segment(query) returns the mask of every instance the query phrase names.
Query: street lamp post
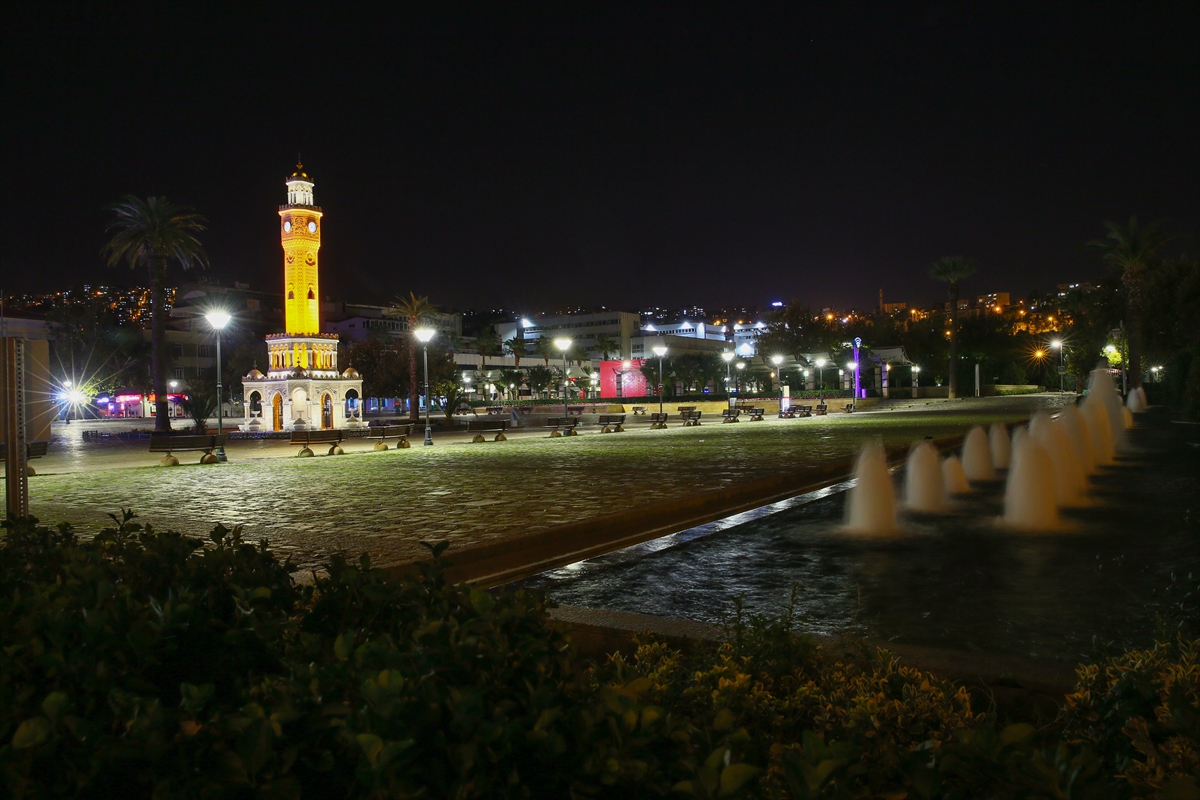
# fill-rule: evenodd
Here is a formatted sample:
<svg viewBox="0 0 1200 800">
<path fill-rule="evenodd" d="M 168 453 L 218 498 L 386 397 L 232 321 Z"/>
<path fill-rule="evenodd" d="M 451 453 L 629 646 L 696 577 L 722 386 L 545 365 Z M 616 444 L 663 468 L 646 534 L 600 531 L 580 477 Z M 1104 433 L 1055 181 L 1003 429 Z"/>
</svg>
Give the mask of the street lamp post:
<svg viewBox="0 0 1200 800">
<path fill-rule="evenodd" d="M 782 372 L 780 367 L 784 359 L 782 355 L 775 355 L 770 358 L 776 368 L 775 373 L 778 385 L 779 399 L 779 411 L 781 414 L 784 410 L 783 403 L 783 395 Z"/>
<path fill-rule="evenodd" d="M 816 366 L 818 367 L 819 373 L 820 390 L 823 392 L 825 388 L 824 385 L 823 372 L 823 368 L 826 362 L 826 360 L 822 358 L 818 358 L 816 361 Z"/>
<path fill-rule="evenodd" d="M 221 311 L 214 311 L 206 314 L 206 319 L 216 333 L 216 358 L 218 437 L 216 451 L 217 462 L 227 462 L 227 457 L 223 444 L 223 411 L 221 353 L 221 341 L 223 328 L 229 323 L 231 317 L 228 313 Z"/>
<path fill-rule="evenodd" d="M 740 396 L 740 375 L 746 366 L 745 362 L 740 361 L 736 364 L 737 374 L 735 381 L 735 393 Z"/>
<path fill-rule="evenodd" d="M 915 400 L 919 390 L 919 377 L 920 367 L 916 365 L 912 366 L 913 384 L 913 394 Z"/>
<path fill-rule="evenodd" d="M 563 353 L 563 373 L 562 394 L 564 406 L 564 417 L 569 415 L 567 401 L 567 358 L 566 354 L 572 344 L 572 340 L 568 338 L 556 338 L 554 341 L 555 346 Z"/>
<path fill-rule="evenodd" d="M 1056 349 L 1059 351 L 1060 359 L 1059 367 L 1060 383 L 1060 395 L 1065 393 L 1065 377 L 1063 346 L 1063 342 L 1060 340 L 1055 340 L 1051 342 L 1051 347 Z"/>
<path fill-rule="evenodd" d="M 429 415 L 430 403 L 429 390 L 427 345 L 436 333 L 433 329 L 421 328 L 414 331 L 415 337 L 422 343 L 423 349 L 424 381 L 425 430 L 424 445 L 432 447 L 433 443 Z"/>
<path fill-rule="evenodd" d="M 726 351 L 721 353 L 721 358 L 725 361 L 727 368 L 726 389 L 727 397 L 727 401 L 730 408 L 734 407 L 735 401 L 730 392 L 730 383 L 732 382 L 731 369 L 731 363 L 737 355 L 732 351 Z"/>
<path fill-rule="evenodd" d="M 660 378 L 658 386 L 658 390 L 660 410 L 660 416 L 663 412 L 663 359 L 668 351 L 668 347 L 659 345 L 653 348 L 653 351 L 659 360 L 660 374 Z"/>
</svg>

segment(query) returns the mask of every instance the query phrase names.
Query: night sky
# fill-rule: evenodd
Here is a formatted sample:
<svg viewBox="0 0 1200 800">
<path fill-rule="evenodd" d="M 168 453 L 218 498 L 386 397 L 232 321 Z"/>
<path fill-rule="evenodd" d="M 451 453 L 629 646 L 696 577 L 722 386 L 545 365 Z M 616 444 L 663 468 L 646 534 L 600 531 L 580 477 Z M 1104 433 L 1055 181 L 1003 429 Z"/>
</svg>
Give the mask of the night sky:
<svg viewBox="0 0 1200 800">
<path fill-rule="evenodd" d="M 1104 219 L 1168 219 L 1184 237 L 1176 248 L 1195 253 L 1200 222 L 1200 4 L 758 3 L 353 4 L 15 3 L 1 17 L 3 206 L 0 280 L 4 293 L 53 290 L 85 282 L 127 285 L 136 276 L 102 266 L 106 206 L 129 192 L 190 204 L 211 220 L 205 239 L 215 278 L 275 290 L 282 279 L 276 208 L 286 200 L 284 182 L 300 152 L 324 212 L 322 294 L 378 304 L 410 289 L 449 309 L 504 307 L 528 313 L 563 306 L 754 305 L 794 299 L 814 305 L 874 307 L 880 287 L 888 300 L 924 304 L 943 292 L 927 275 L 928 264 L 944 255 L 973 255 L 982 265 L 963 292 L 1050 290 L 1056 281 L 1093 279 L 1101 270 L 1081 243 L 1102 236 Z"/>
</svg>

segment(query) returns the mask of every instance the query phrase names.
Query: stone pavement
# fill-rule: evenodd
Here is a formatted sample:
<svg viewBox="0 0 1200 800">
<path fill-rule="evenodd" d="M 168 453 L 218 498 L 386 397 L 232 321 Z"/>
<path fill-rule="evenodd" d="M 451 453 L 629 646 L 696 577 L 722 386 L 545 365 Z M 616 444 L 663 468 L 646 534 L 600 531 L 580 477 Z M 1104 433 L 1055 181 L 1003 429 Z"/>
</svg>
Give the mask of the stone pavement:
<svg viewBox="0 0 1200 800">
<path fill-rule="evenodd" d="M 516 433 L 505 443 L 470 444 L 465 434 L 435 433 L 435 447 L 422 447 L 419 434 L 410 449 L 372 453 L 370 441 L 352 441 L 344 456 L 298 459 L 287 441 L 231 441 L 228 464 L 201 466 L 182 456 L 179 468 L 159 468 L 144 439 L 84 443 L 78 433 L 85 426 L 130 427 L 124 421 L 56 426 L 50 457 L 33 462 L 39 474 L 30 479 L 30 510 L 45 522 L 69 521 L 82 531 L 98 531 L 110 514 L 132 506 L 142 522 L 203 536 L 217 522 L 243 525 L 250 539 L 267 538 L 274 548 L 307 569 L 318 565 L 332 552 L 345 549 L 353 556 L 366 550 L 381 567 L 402 564 L 425 555 L 418 541 L 449 539 L 453 548 L 545 530 L 556 525 L 685 496 L 699 489 L 726 487 L 795 471 L 799 466 L 835 462 L 853 455 L 863 440 L 875 435 L 891 446 L 923 438 L 962 435 L 970 425 L 1025 418 L 1039 407 L 1054 407 L 1065 401 L 1057 395 L 883 404 L 873 411 L 794 420 L 768 420 L 652 431 L 640 424 L 620 434 L 600 435 L 594 425 L 579 436 L 550 439 L 544 429 Z"/>
</svg>

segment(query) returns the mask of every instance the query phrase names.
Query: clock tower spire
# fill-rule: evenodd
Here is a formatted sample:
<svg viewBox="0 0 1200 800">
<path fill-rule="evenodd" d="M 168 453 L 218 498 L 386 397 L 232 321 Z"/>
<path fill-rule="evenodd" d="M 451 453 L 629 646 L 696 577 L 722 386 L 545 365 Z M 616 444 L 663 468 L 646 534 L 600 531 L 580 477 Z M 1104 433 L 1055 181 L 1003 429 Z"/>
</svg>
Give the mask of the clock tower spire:
<svg viewBox="0 0 1200 800">
<path fill-rule="evenodd" d="M 281 238 L 284 255 L 285 330 L 288 334 L 305 335 L 320 333 L 319 310 L 318 255 L 321 238 L 321 209 L 314 204 L 313 185 L 301 163 L 297 163 L 295 172 L 287 179 L 288 203 L 279 207 L 281 222 Z"/>
</svg>

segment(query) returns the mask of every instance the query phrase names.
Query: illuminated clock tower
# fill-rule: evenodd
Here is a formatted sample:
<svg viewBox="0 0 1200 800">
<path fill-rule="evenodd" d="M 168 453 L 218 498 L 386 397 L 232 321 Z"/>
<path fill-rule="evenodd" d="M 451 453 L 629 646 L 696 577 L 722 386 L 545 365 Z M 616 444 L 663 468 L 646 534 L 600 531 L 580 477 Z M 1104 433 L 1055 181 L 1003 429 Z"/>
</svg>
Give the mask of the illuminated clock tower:
<svg viewBox="0 0 1200 800">
<path fill-rule="evenodd" d="M 281 219 L 281 238 L 284 254 L 285 331 L 290 334 L 320 334 L 319 319 L 318 254 L 322 234 L 321 209 L 313 203 L 313 183 L 303 170 L 303 164 L 296 164 L 296 170 L 286 181 L 288 192 L 288 204 L 280 206 L 278 213 Z"/>
<path fill-rule="evenodd" d="M 362 376 L 351 367 L 339 372 L 337 363 L 339 336 L 321 332 L 318 260 L 322 229 L 322 211 L 314 203 L 313 184 L 299 163 L 287 181 L 288 203 L 279 207 L 281 244 L 284 252 L 284 284 L 285 332 L 267 335 L 269 366 L 266 375 L 256 368 L 244 377 L 246 420 L 241 429 L 252 432 L 353 428 L 362 426 Z M 302 455 L 312 455 L 312 449 L 304 448 Z M 341 449 L 334 445 L 330 454 Z"/>
</svg>

